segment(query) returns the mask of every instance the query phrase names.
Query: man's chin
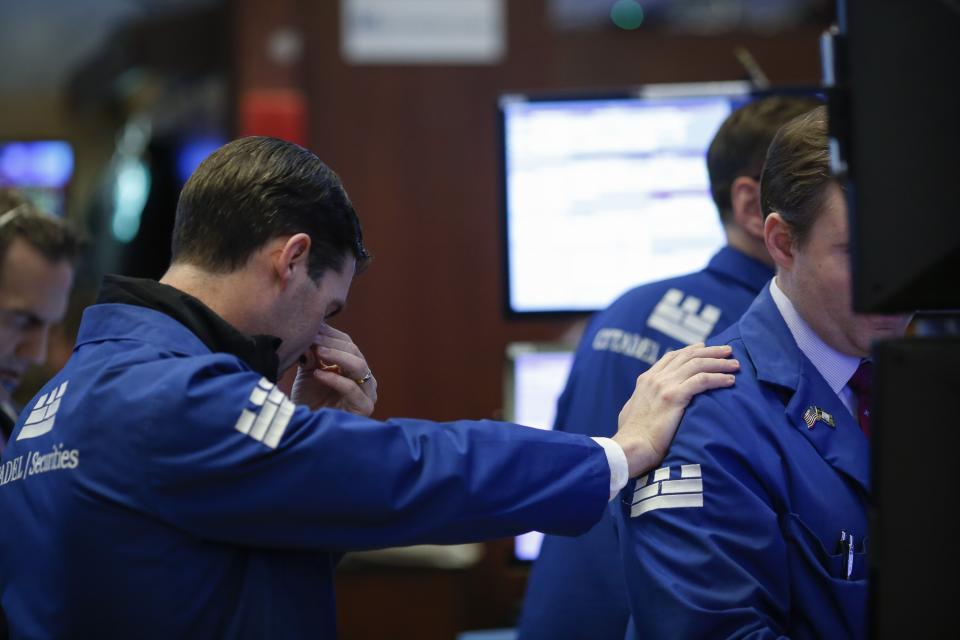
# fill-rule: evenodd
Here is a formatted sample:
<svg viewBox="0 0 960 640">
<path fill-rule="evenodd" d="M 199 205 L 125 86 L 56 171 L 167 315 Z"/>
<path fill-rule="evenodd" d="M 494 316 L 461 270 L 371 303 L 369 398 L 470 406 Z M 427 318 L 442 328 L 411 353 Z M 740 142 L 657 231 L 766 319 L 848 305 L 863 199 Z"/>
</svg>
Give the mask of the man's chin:
<svg viewBox="0 0 960 640">
<path fill-rule="evenodd" d="M 286 372 L 295 367 L 299 364 L 300 355 L 286 355 L 281 357 L 279 366 L 278 375 L 281 376 Z"/>
</svg>

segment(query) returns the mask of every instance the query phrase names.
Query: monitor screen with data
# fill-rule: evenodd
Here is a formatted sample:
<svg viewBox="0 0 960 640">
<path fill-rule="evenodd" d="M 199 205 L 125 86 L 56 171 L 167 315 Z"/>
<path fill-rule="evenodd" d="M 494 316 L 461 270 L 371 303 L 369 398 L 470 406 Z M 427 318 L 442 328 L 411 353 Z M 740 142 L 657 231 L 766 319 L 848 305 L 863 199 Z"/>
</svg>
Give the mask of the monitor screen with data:
<svg viewBox="0 0 960 640">
<path fill-rule="evenodd" d="M 686 85 L 651 85 L 617 96 L 580 96 L 552 98 L 509 95 L 501 96 L 503 219 L 507 314 L 598 311 L 636 285 L 699 270 L 724 243 L 724 234 L 710 193 L 705 154 L 715 132 L 730 112 L 754 98 L 745 82 Z"/>
<path fill-rule="evenodd" d="M 573 359 L 573 352 L 571 348 L 561 345 L 545 343 L 512 343 L 507 347 L 504 395 L 505 403 L 504 416 L 508 421 L 542 429 L 553 429 L 557 401 L 565 385 Z M 531 532 L 515 537 L 515 557 L 522 561 L 532 561 L 537 557 L 543 537 L 541 532 Z"/>
</svg>

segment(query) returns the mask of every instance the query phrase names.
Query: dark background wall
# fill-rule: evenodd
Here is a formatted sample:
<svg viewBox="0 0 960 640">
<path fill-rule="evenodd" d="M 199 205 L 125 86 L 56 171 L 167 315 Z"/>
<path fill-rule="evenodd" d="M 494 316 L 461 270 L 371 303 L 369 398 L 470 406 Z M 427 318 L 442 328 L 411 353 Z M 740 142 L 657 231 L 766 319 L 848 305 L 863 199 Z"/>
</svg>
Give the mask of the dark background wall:
<svg viewBox="0 0 960 640">
<path fill-rule="evenodd" d="M 377 256 L 371 270 L 357 279 L 348 308 L 338 324 L 353 335 L 373 366 L 383 390 L 377 412 L 380 417 L 399 415 L 445 419 L 494 416 L 500 408 L 502 352 L 508 340 L 557 339 L 571 321 L 506 321 L 502 312 L 496 99 L 501 92 L 622 87 L 644 83 L 743 79 L 746 75 L 734 55 L 736 46 L 748 47 L 775 84 L 811 84 L 819 82 L 818 27 L 773 35 L 737 34 L 702 36 L 636 31 L 553 32 L 550 28 L 545 0 L 508 3 L 508 52 L 503 64 L 491 66 L 349 66 L 340 59 L 338 3 L 289 0 L 270 4 L 244 0 L 238 3 L 238 92 L 266 88 L 291 88 L 302 93 L 307 105 L 309 147 L 340 174 L 362 219 L 368 247 Z M 260 46 L 274 29 L 291 24 L 304 35 L 304 58 L 289 66 L 270 63 Z"/>
<path fill-rule="evenodd" d="M 372 268 L 356 280 L 346 313 L 335 324 L 352 335 L 366 355 L 381 385 L 377 417 L 414 416 L 442 420 L 500 416 L 504 345 L 515 340 L 556 340 L 576 328 L 572 320 L 506 320 L 502 311 L 496 99 L 501 92 L 622 87 L 644 83 L 743 79 L 746 75 L 734 54 L 735 47 L 747 47 L 774 84 L 814 84 L 820 81 L 818 39 L 822 26 L 813 25 L 775 34 L 682 35 L 647 30 L 558 32 L 550 27 L 546 0 L 515 0 L 508 3 L 508 52 L 502 64 L 491 66 L 348 66 L 340 56 L 338 3 L 286 0 L 270 3 L 240 0 L 235 5 L 236 89 L 240 100 L 245 92 L 268 88 L 290 89 L 302 97 L 306 105 L 308 146 L 341 175 L 362 219 L 369 249 L 376 255 Z M 370 568 L 342 573 L 338 587 L 343 637 L 450 637 L 458 629 L 512 624 L 524 588 L 525 570 L 509 565 L 509 541 L 488 543 L 486 556 L 477 568 L 467 572 L 416 572 Z M 296 29 L 304 38 L 304 55 L 291 65 L 272 62 L 264 52 L 271 33 L 286 26 Z M 417 633 L 402 631 L 417 624 Z"/>
</svg>

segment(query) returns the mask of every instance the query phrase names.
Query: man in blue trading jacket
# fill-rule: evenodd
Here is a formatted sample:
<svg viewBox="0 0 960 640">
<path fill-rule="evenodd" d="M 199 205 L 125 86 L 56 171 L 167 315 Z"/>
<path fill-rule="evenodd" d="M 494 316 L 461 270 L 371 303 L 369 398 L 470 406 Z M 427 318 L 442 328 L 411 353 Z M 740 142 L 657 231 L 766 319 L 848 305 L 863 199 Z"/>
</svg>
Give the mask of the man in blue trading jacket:
<svg viewBox="0 0 960 640">
<path fill-rule="evenodd" d="M 15 190 L 0 187 L 0 456 L 3 452 L 19 412 L 12 396 L 29 366 L 41 364 L 46 358 L 48 335 L 52 325 L 60 321 L 67 307 L 76 259 L 80 251 L 80 240 L 75 231 L 63 220 L 38 210 Z"/>
<path fill-rule="evenodd" d="M 14 637 L 261 638 L 335 637 L 332 571 L 342 551 L 426 542 L 447 543 L 509 535 L 534 528 L 575 534 L 596 522 L 615 489 L 658 462 L 692 393 L 733 383 L 734 361 L 710 358 L 730 349 L 697 347 L 668 357 L 638 383 L 613 440 L 550 433 L 513 425 L 460 421 L 443 426 L 414 420 L 372 421 L 377 383 L 355 343 L 325 322 L 343 308 L 353 276 L 367 261 L 358 219 L 337 177 L 308 150 L 272 138 L 247 138 L 226 145 L 205 160 L 184 187 L 177 209 L 171 266 L 161 281 L 107 278 L 98 303 L 85 312 L 73 356 L 22 413 L 0 467 L 0 591 Z M 277 373 L 301 361 L 291 400 L 275 384 Z"/>
<path fill-rule="evenodd" d="M 38 210 L 16 191 L 8 188 L 0 188 L 0 457 L 15 425 L 19 411 L 12 395 L 29 366 L 43 363 L 46 358 L 48 335 L 52 325 L 61 320 L 67 307 L 76 259 L 80 252 L 81 241 L 74 230 L 63 220 Z M 0 640 L 7 639 L 7 627 L 3 609 L 0 605 Z M 6 520 L 0 510 L 0 523 Z"/>
<path fill-rule="evenodd" d="M 865 638 L 867 520 L 866 501 L 869 491 L 869 354 L 873 341 L 902 335 L 910 316 L 866 316 L 852 312 L 846 203 L 842 188 L 830 173 L 825 107 L 821 107 L 785 125 L 771 144 L 761 182 L 765 243 L 777 266 L 777 274 L 737 324 L 716 339 L 732 346 L 743 367 L 734 391 L 718 390 L 697 398 L 688 408 L 663 467 L 629 485 L 616 507 L 636 638 Z"/>
<path fill-rule="evenodd" d="M 729 244 L 715 255 L 703 271 L 634 288 L 592 319 L 579 346 L 565 390 L 557 405 L 556 430 L 599 436 L 611 435 L 616 430 L 618 409 L 630 395 L 634 379 L 649 368 L 663 353 L 717 334 L 739 318 L 772 275 L 772 261 L 764 246 L 759 194 L 759 178 L 768 146 L 781 125 L 820 104 L 811 98 L 769 97 L 737 109 L 723 122 L 710 145 L 707 160 L 711 189 Z M 547 536 L 530 575 L 520 625 L 521 640 L 603 639 L 622 640 L 628 619 L 629 608 L 612 513 L 607 515 L 588 532 L 577 538 Z"/>
</svg>

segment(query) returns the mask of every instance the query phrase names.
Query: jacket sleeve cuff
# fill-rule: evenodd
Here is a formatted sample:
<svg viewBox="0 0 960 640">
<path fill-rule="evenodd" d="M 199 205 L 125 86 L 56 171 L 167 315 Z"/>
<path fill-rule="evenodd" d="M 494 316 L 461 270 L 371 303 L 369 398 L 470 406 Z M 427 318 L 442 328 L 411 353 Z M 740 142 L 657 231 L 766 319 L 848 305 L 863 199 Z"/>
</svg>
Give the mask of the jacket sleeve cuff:
<svg viewBox="0 0 960 640">
<path fill-rule="evenodd" d="M 616 442 L 611 439 L 602 437 L 593 437 L 592 439 L 604 449 L 610 470 L 610 495 L 608 501 L 612 501 L 615 496 L 624 488 L 628 480 L 628 475 L 629 471 L 627 458 L 623 450 Z"/>
</svg>

